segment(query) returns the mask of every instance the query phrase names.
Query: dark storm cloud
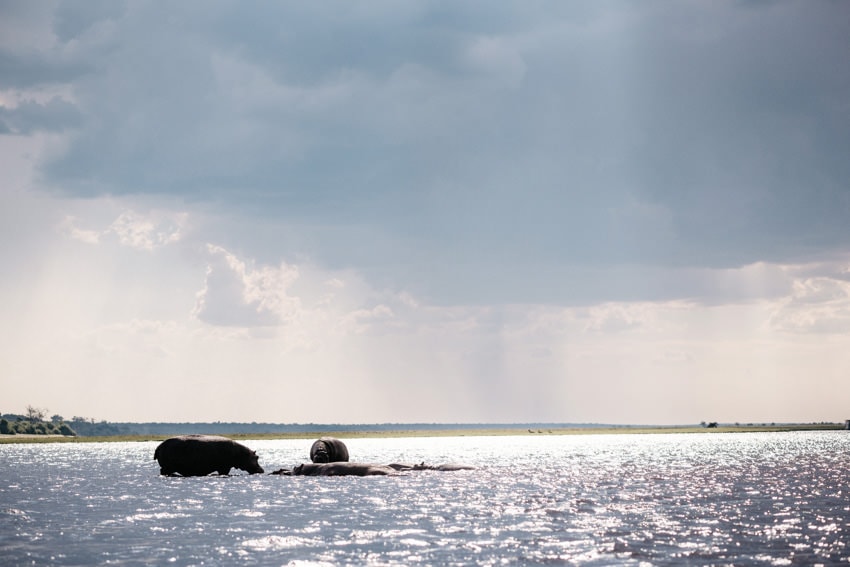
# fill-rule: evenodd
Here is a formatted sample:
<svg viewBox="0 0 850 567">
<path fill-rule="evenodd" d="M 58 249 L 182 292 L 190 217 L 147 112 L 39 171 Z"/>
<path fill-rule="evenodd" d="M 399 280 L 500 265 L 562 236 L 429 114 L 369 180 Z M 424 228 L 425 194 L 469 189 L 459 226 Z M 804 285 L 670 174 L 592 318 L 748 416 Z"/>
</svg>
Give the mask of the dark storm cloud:
<svg viewBox="0 0 850 567">
<path fill-rule="evenodd" d="M 67 129 L 81 126 L 81 115 L 75 106 L 58 98 L 54 98 L 43 104 L 31 101 L 24 102 L 11 109 L 0 106 L 0 133 L 20 135 L 27 135 L 39 131 L 63 131 Z"/>
<path fill-rule="evenodd" d="M 68 85 L 85 74 L 93 71 L 90 58 L 91 53 L 84 47 L 81 53 L 69 40 L 75 39 L 74 35 L 66 35 L 62 33 L 65 18 L 62 14 L 74 14 L 74 18 L 80 21 L 90 15 L 89 25 L 113 13 L 114 9 L 108 9 L 100 2 L 69 5 L 52 2 L 20 2 L 7 0 L 0 3 L 0 89 L 20 89 L 39 88 L 52 85 Z M 59 35 L 57 43 L 55 35 Z"/>
<path fill-rule="evenodd" d="M 537 297 L 590 293 L 593 286 L 570 290 L 575 273 L 611 265 L 738 266 L 762 260 L 791 261 L 847 248 L 850 181 L 850 93 L 848 7 L 843 3 L 634 3 L 620 2 L 492 4 L 458 3 L 389 4 L 183 3 L 172 5 L 133 3 L 100 14 L 93 4 L 82 16 L 63 6 L 53 25 L 60 50 L 97 72 L 68 76 L 84 121 L 65 153 L 42 165 L 46 179 L 64 192 L 79 195 L 161 193 L 205 200 L 272 222 L 299 227 L 314 256 L 332 265 L 383 266 L 388 278 L 439 295 L 445 289 L 492 289 L 495 296 L 516 298 L 525 290 Z M 7 64 L 26 68 L 23 57 Z"/>
<path fill-rule="evenodd" d="M 72 2 L 63 2 L 58 5 L 54 15 L 52 28 L 60 42 L 68 42 L 82 36 L 98 25 L 118 19 L 125 15 L 127 6 L 125 0 L 88 0 L 84 3 Z"/>
<path fill-rule="evenodd" d="M 842 226 L 848 218 L 850 164 L 840 156 L 850 150 L 847 104 L 840 102 L 850 94 L 850 74 L 841 59 L 850 52 L 847 30 L 849 9 L 836 3 L 796 4 L 773 3 L 760 10 L 746 10 L 729 13 L 709 8 L 687 17 L 700 16 L 698 27 L 675 13 L 665 29 L 656 29 L 646 45 L 650 51 L 647 79 L 635 99 L 642 104 L 634 109 L 651 143 L 640 150 L 634 172 L 640 177 L 641 194 L 675 212 L 676 231 L 702 260 L 722 264 L 760 259 L 786 260 L 824 246 L 845 247 L 849 242 Z M 697 32 L 688 41 L 676 41 L 684 27 Z"/>
<path fill-rule="evenodd" d="M 62 84 L 70 82 L 89 71 L 88 65 L 81 62 L 69 61 L 50 53 L 14 53 L 0 49 L 0 88 L 28 88 L 54 84 Z"/>
</svg>

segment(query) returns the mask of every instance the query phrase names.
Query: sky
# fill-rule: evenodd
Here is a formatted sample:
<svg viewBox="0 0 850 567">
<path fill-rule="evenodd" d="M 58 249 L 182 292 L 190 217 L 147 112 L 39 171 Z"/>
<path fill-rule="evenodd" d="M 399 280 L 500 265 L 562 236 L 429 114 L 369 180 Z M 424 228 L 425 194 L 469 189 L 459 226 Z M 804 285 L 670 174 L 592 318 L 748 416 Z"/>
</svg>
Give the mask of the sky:
<svg viewBox="0 0 850 567">
<path fill-rule="evenodd" d="M 594 423 L 661 424 L 842 421 L 850 415 L 850 5 L 841 1 L 613 1 L 447 2 L 59 1 L 0 0 L 0 413 L 23 413 L 28 404 L 63 416 L 115 421 L 250 421 L 284 423 Z"/>
</svg>

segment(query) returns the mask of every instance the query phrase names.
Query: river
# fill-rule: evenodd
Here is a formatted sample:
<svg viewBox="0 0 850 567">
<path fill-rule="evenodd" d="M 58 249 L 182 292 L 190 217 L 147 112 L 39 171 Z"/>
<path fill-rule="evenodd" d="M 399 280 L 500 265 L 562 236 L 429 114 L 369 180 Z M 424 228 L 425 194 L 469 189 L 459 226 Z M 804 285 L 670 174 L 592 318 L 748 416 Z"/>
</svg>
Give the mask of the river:
<svg viewBox="0 0 850 567">
<path fill-rule="evenodd" d="M 0 444 L 0 565 L 447 565 L 826 565 L 850 563 L 850 434 L 845 431 L 822 432 L 492 436 L 366 439 L 345 439 L 353 462 L 461 462 L 479 467 L 472 471 L 417 471 L 394 477 L 297 477 L 235 473 L 228 477 L 180 478 L 161 477 L 152 456 L 157 443 Z M 266 472 L 307 461 L 311 439 L 243 441 L 258 453 Z"/>
</svg>

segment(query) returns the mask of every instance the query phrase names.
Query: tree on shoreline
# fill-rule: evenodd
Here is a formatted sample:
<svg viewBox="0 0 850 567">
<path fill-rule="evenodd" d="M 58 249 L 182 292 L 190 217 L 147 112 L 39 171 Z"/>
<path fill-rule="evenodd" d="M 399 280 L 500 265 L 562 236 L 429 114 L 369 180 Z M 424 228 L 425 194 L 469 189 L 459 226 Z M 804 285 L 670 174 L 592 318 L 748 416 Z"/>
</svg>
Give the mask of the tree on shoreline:
<svg viewBox="0 0 850 567">
<path fill-rule="evenodd" d="M 31 423 L 38 423 L 43 422 L 45 416 L 48 410 L 44 409 L 37 408 L 29 404 L 26 409 L 26 419 Z"/>
<path fill-rule="evenodd" d="M 9 435 L 21 434 L 36 435 L 53 435 L 76 436 L 76 432 L 58 415 L 53 416 L 49 422 L 44 420 L 49 410 L 28 405 L 25 414 L 21 415 L 15 414 L 0 415 L 0 434 Z"/>
</svg>

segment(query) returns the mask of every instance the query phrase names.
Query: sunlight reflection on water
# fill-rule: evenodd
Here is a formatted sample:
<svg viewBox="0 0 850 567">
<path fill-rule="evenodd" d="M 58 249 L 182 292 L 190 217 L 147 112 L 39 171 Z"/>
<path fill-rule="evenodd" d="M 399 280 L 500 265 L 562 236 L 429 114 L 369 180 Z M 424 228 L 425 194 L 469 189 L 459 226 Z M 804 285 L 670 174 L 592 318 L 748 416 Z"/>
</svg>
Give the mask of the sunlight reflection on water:
<svg viewBox="0 0 850 567">
<path fill-rule="evenodd" d="M 462 462 L 480 467 L 474 471 L 419 471 L 396 477 L 289 477 L 236 474 L 230 477 L 162 478 L 152 457 L 156 443 L 0 445 L 5 481 L 0 488 L 0 556 L 5 564 L 81 565 L 110 563 L 204 565 L 238 562 L 255 565 L 318 564 L 476 564 L 564 562 L 574 564 L 831 564 L 849 561 L 850 522 L 848 463 L 850 436 L 846 432 L 811 433 L 472 437 L 345 440 L 353 459 L 364 462 Z M 258 452 L 267 471 L 308 461 L 309 440 L 245 441 Z"/>
</svg>

